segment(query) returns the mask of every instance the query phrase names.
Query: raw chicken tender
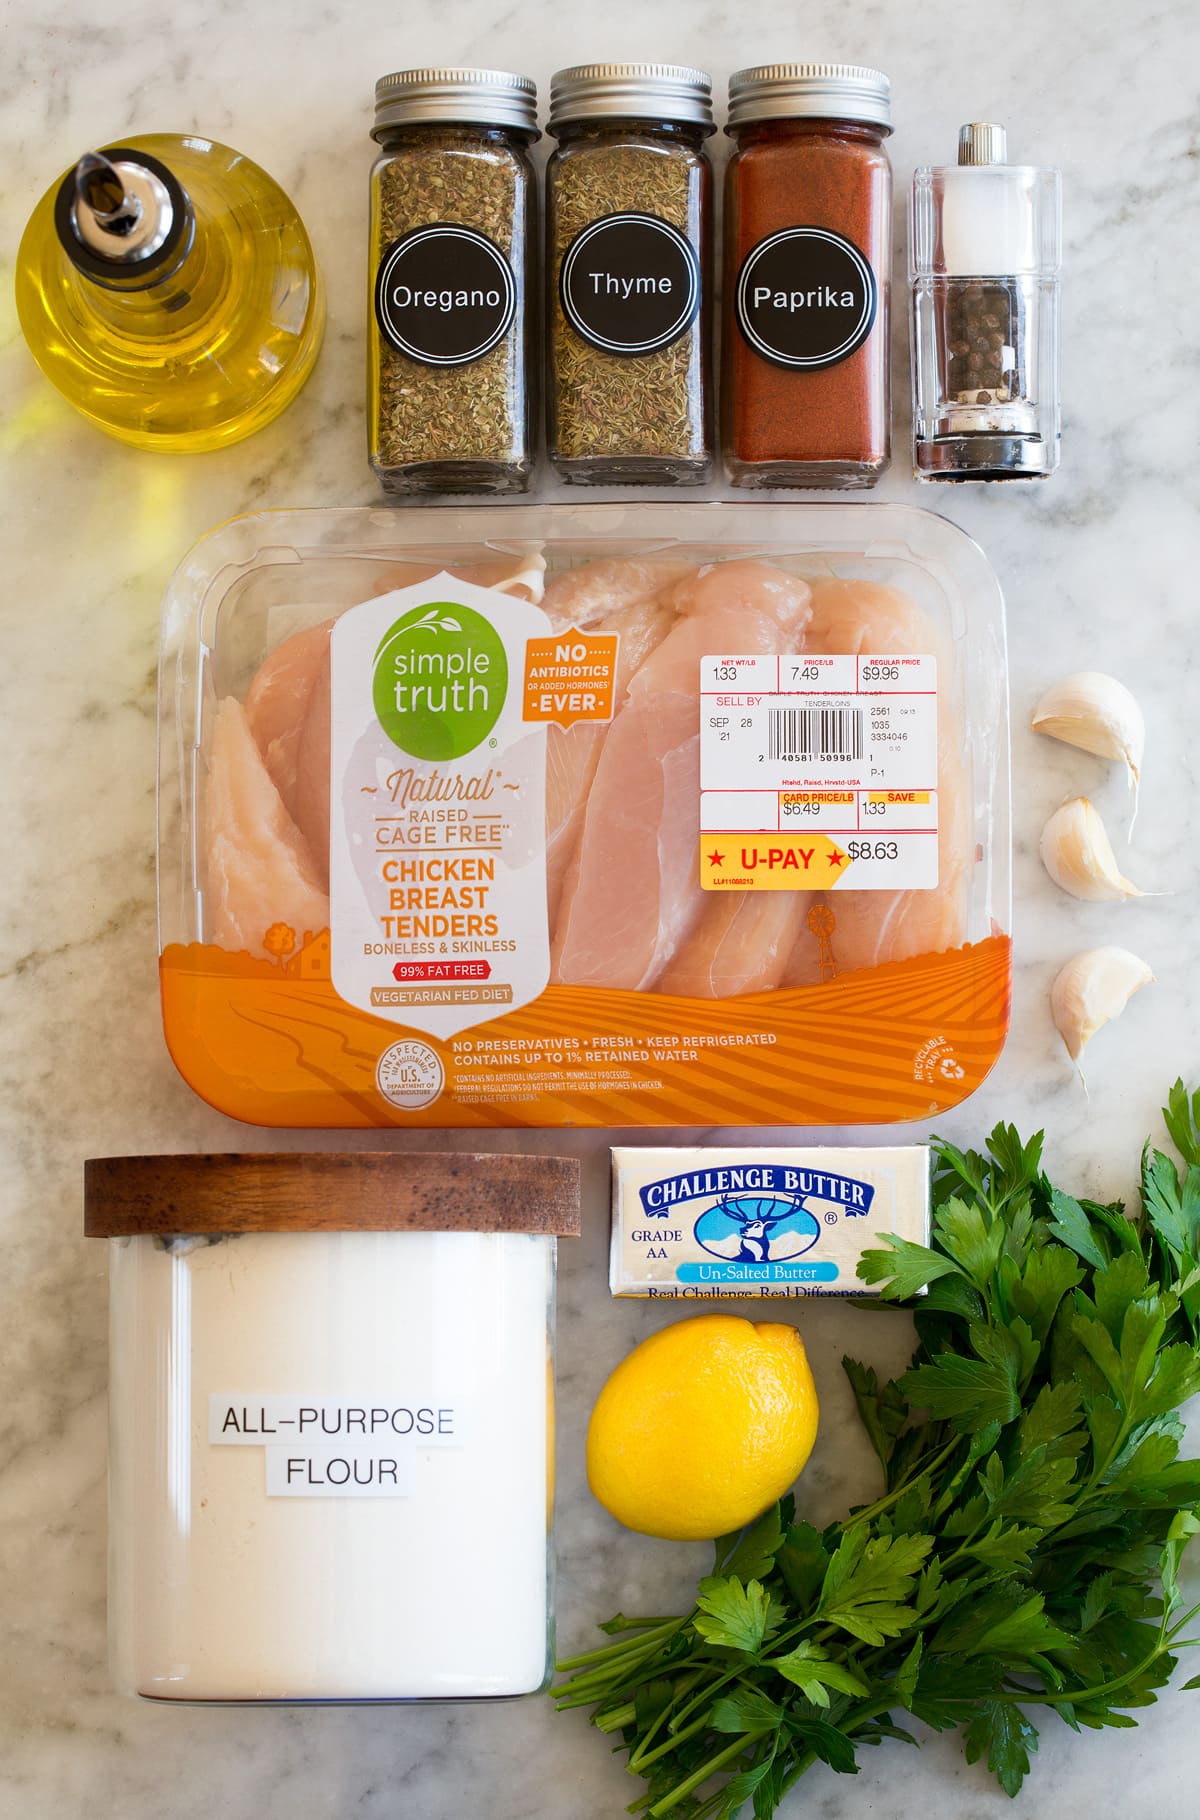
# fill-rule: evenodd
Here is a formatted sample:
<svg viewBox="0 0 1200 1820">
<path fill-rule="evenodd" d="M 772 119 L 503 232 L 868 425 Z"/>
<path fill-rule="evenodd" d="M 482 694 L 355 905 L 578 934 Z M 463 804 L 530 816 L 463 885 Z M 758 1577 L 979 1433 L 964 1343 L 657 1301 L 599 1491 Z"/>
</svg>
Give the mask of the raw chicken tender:
<svg viewBox="0 0 1200 1820">
<path fill-rule="evenodd" d="M 247 725 L 289 813 L 296 820 L 298 751 L 310 702 L 319 675 L 329 667 L 329 637 L 333 622 L 332 618 L 285 639 L 262 663 L 252 681 L 244 702 Z"/>
<path fill-rule="evenodd" d="M 553 724 L 547 728 L 546 763 L 546 860 L 547 904 L 553 928 L 566 872 L 578 843 L 587 797 L 611 723 L 580 721 L 565 729 Z M 614 716 L 621 711 L 631 679 L 645 658 L 664 637 L 673 617 L 671 608 L 655 597 L 620 608 L 594 624 L 594 634 L 618 635 L 619 641 L 613 696 Z"/>
<path fill-rule="evenodd" d="M 549 583 L 540 602 L 554 629 L 599 629 L 597 623 L 619 610 L 642 602 L 658 594 L 671 583 L 692 572 L 693 565 L 664 558 L 597 559 L 560 573 Z"/>
<path fill-rule="evenodd" d="M 315 873 L 327 891 L 329 883 L 331 727 L 331 667 L 327 645 L 326 659 L 316 674 L 300 731 L 296 751 L 295 820 L 308 845 Z"/>
<path fill-rule="evenodd" d="M 706 892 L 699 920 L 680 953 L 660 977 L 656 991 L 694 998 L 722 998 L 767 990 L 779 986 L 812 898 L 809 893 L 782 891 Z"/>
<path fill-rule="evenodd" d="M 249 729 L 244 707 L 231 698 L 218 705 L 209 745 L 205 805 L 207 846 L 206 937 L 223 948 L 265 956 L 263 937 L 273 923 L 289 924 L 296 936 L 328 927 L 329 899 L 314 876 L 308 849 L 287 811 Z"/>
<path fill-rule="evenodd" d="M 626 702 L 605 739 L 586 805 L 579 845 L 566 884 L 552 952 L 552 976 L 561 982 L 639 990 L 652 987 L 704 910 L 698 879 L 700 706 L 698 688 L 700 658 L 716 653 L 763 654 L 798 648 L 811 608 L 808 584 L 768 565 L 746 560 L 706 566 L 678 583 L 666 597 L 681 617 L 632 677 Z"/>
</svg>

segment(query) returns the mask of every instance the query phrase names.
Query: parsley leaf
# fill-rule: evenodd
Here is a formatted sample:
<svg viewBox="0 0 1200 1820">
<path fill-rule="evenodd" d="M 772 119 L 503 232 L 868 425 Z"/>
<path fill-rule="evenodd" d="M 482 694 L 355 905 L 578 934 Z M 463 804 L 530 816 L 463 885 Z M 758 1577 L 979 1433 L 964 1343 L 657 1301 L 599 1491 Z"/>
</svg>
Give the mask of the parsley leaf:
<svg viewBox="0 0 1200 1820">
<path fill-rule="evenodd" d="M 898 1438 L 908 1421 L 909 1407 L 895 1383 L 889 1379 L 881 1388 L 875 1371 L 848 1357 L 843 1357 L 842 1366 L 853 1391 L 860 1418 L 886 1474 L 889 1468 Z"/>
<path fill-rule="evenodd" d="M 870 1691 L 869 1684 L 859 1675 L 839 1662 L 830 1660 L 825 1650 L 815 1643 L 805 1642 L 784 1656 L 770 1658 L 769 1667 L 799 1688 L 815 1706 L 829 1707 L 829 1689 L 852 1695 L 867 1695 Z"/>
<path fill-rule="evenodd" d="M 915 1405 L 927 1409 L 933 1420 L 949 1419 L 962 1433 L 974 1433 L 990 1422 L 1008 1423 L 1016 1419 L 1022 1409 L 1017 1391 L 1018 1357 L 1012 1352 L 989 1359 L 970 1358 L 944 1351 L 931 1362 L 906 1372 L 899 1381 L 901 1390 Z"/>
<path fill-rule="evenodd" d="M 744 1583 L 754 1579 L 763 1580 L 769 1572 L 784 1537 L 779 1505 L 772 1505 L 758 1520 L 741 1531 L 719 1539 L 715 1546 L 716 1552 L 715 1573 L 739 1579 Z"/>
<path fill-rule="evenodd" d="M 745 1688 L 716 1700 L 709 1716 L 709 1723 L 715 1730 L 728 1733 L 747 1733 L 769 1730 L 779 1724 L 783 1716 L 782 1709 L 763 1693 L 753 1688 Z"/>
<path fill-rule="evenodd" d="M 975 1762 L 986 1752 L 987 1763 L 1010 1798 L 1016 1795 L 1031 1767 L 1031 1755 L 1038 1747 L 1038 1731 L 1015 1705 L 989 1700 L 965 1731 L 964 1750 L 968 1762 Z"/>
<path fill-rule="evenodd" d="M 958 1267 L 952 1258 L 940 1256 L 928 1248 L 890 1234 L 881 1234 L 882 1239 L 888 1250 L 868 1250 L 863 1253 L 858 1266 L 858 1276 L 867 1283 L 883 1282 L 885 1286 L 882 1293 L 886 1300 L 907 1300 L 919 1294 L 926 1286 L 940 1277 L 957 1272 Z"/>
<path fill-rule="evenodd" d="M 770 1631 L 777 1627 L 781 1613 L 760 1581 L 752 1580 L 745 1586 L 738 1580 L 713 1576 L 701 1581 L 697 1599 L 699 1614 L 693 1620 L 694 1629 L 708 1643 L 750 1653 L 757 1651 Z"/>
</svg>

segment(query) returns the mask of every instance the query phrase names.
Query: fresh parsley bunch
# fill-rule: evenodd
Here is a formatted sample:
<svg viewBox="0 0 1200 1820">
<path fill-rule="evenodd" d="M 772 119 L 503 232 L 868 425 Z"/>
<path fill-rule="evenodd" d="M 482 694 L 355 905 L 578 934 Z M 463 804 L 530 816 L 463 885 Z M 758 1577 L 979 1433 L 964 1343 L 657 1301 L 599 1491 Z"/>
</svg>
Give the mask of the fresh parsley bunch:
<svg viewBox="0 0 1200 1820">
<path fill-rule="evenodd" d="M 570 1677 L 554 1691 L 560 1708 L 593 1707 L 592 1723 L 621 1739 L 646 1790 L 627 1811 L 656 1819 L 729 1820 L 747 1808 L 763 1820 L 816 1761 L 852 1774 L 859 1746 L 891 1738 L 916 1743 L 900 1722 L 909 1713 L 936 1730 L 960 1729 L 968 1762 L 984 1757 L 1009 1795 L 1018 1793 L 1038 1740 L 1037 1718 L 1050 1710 L 1074 1729 L 1135 1725 L 1131 1710 L 1151 1703 L 1170 1676 L 1197 1606 L 1184 1612 L 1178 1578 L 1182 1552 L 1200 1526 L 1200 1460 L 1179 1458 L 1182 1404 L 1200 1389 L 1200 1099 L 1177 1082 L 1164 1116 L 1185 1167 L 1148 1148 L 1143 1154 L 1141 1215 L 1075 1198 L 1052 1185 L 1041 1168 L 1042 1136 L 1024 1145 L 1010 1125 L 993 1131 L 985 1155 L 937 1143 L 932 1248 L 893 1238 L 861 1260 L 860 1276 L 912 1310 L 919 1342 L 911 1370 L 882 1386 L 868 1366 L 842 1361 L 886 1480 L 884 1496 L 822 1532 L 796 1518 L 790 1496 L 741 1533 L 717 1542 L 715 1573 L 701 1582 L 693 1611 L 675 1618 L 615 1619 L 601 1627 L 618 1641 L 559 1665 Z"/>
</svg>

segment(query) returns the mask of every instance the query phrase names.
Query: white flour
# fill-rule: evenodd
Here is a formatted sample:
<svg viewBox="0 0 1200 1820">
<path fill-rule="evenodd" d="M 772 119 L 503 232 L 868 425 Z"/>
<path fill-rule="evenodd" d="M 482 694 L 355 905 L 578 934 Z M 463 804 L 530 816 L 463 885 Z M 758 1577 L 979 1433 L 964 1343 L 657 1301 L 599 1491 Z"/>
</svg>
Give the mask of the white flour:
<svg viewBox="0 0 1200 1820">
<path fill-rule="evenodd" d="M 155 1697 L 221 1700 L 424 1698 L 521 1694 L 543 1684 L 548 1658 L 547 1521 L 548 1315 L 553 1279 L 553 1240 L 527 1235 L 410 1232 L 250 1234 L 173 1250 L 147 1237 L 112 1243 L 111 1627 L 116 1671 L 122 1687 Z"/>
</svg>

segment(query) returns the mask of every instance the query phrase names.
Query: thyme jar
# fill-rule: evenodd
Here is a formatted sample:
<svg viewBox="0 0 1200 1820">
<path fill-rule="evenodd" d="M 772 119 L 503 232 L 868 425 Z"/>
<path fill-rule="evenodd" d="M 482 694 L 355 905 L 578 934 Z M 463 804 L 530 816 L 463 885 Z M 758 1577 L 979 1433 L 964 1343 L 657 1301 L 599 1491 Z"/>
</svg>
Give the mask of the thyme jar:
<svg viewBox="0 0 1200 1820">
<path fill-rule="evenodd" d="M 548 304 L 548 446 L 550 459 L 564 479 L 579 483 L 634 482 L 700 484 L 712 469 L 712 381 L 709 318 L 712 175 L 704 140 L 714 131 L 710 79 L 700 70 L 660 64 L 593 64 L 560 71 L 552 79 L 549 131 L 559 141 L 547 170 Z"/>
<path fill-rule="evenodd" d="M 382 148 L 371 175 L 368 425 L 371 463 L 385 490 L 396 492 L 512 492 L 526 490 L 533 462 L 529 308 L 537 201 L 529 147 L 537 137 L 535 85 L 525 76 L 477 69 L 417 69 L 386 76 L 377 83 L 374 137 Z"/>
</svg>

